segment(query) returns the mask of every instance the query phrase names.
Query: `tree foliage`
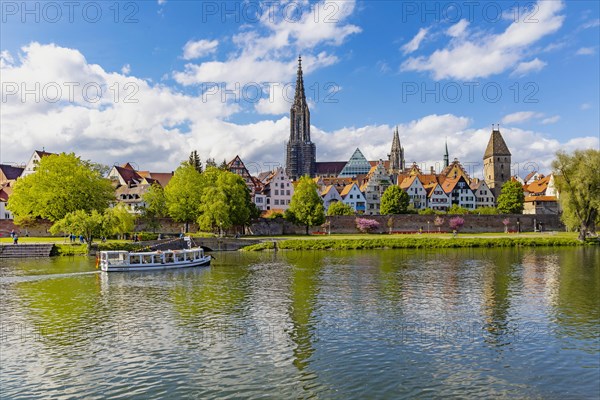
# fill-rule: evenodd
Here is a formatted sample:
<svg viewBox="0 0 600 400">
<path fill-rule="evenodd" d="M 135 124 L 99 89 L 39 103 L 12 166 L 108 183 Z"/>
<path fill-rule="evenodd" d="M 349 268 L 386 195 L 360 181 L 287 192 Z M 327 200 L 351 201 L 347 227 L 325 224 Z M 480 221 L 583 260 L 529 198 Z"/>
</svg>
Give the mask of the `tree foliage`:
<svg viewBox="0 0 600 400">
<path fill-rule="evenodd" d="M 449 220 L 449 227 L 454 230 L 459 231 L 464 224 L 464 218 L 457 216 L 458 217 L 454 217 Z"/>
<path fill-rule="evenodd" d="M 164 190 L 165 200 L 166 206 L 168 213 L 175 221 L 187 223 L 195 221 L 200 216 L 199 207 L 202 196 L 202 182 L 201 175 L 190 163 L 183 163 L 176 171 Z"/>
<path fill-rule="evenodd" d="M 579 239 L 583 241 L 589 232 L 595 232 L 595 225 L 600 215 L 600 151 L 592 149 L 580 150 L 570 154 L 560 151 L 556 155 L 556 159 L 551 163 L 556 175 L 555 182 L 560 194 L 560 201 L 563 212 L 562 217 L 564 223 L 571 228 L 579 227 Z"/>
<path fill-rule="evenodd" d="M 521 183 L 514 181 L 510 181 L 503 184 L 501 191 L 501 193 L 498 198 L 498 211 L 503 214 L 521 214 L 524 207 L 524 192 Z"/>
<path fill-rule="evenodd" d="M 102 177 L 98 165 L 82 160 L 73 153 L 67 154 L 63 153 L 58 155 L 50 155 L 42 158 L 35 172 L 16 181 L 13 192 L 8 201 L 8 207 L 16 216 L 17 221 L 40 217 L 55 222 L 63 218 L 69 213 L 80 210 L 88 212 L 95 210 L 101 212 L 107 208 L 110 202 L 115 200 L 114 191 L 109 180 Z"/>
<path fill-rule="evenodd" d="M 193 150 L 190 154 L 190 155 L 188 159 L 188 163 L 193 166 L 196 170 L 197 172 L 202 173 L 203 171 L 202 163 L 197 151 Z"/>
<path fill-rule="evenodd" d="M 103 236 L 108 234 L 112 228 L 110 219 L 106 217 L 106 215 L 94 210 L 89 213 L 83 210 L 78 210 L 67 214 L 61 219 L 54 223 L 49 230 L 51 234 L 68 233 L 83 236 L 85 239 L 89 250 L 90 249 L 94 238 Z"/>
<path fill-rule="evenodd" d="M 328 216 L 351 216 L 355 214 L 355 210 L 349 205 L 339 201 L 330 204 L 327 213 Z"/>
<path fill-rule="evenodd" d="M 111 234 L 118 235 L 121 237 L 125 234 L 134 230 L 135 226 L 135 216 L 128 211 L 122 202 L 114 207 L 110 208 L 105 211 L 105 225 L 107 229 L 106 234 Z"/>
<path fill-rule="evenodd" d="M 153 183 L 149 189 L 143 194 L 142 198 L 145 205 L 140 209 L 141 213 L 142 219 L 148 228 L 153 230 L 153 232 L 161 225 L 157 219 L 168 215 L 168 211 L 164 189 L 157 183 Z"/>
<path fill-rule="evenodd" d="M 447 214 L 456 215 L 462 215 L 469 214 L 469 209 L 462 207 L 461 208 L 458 204 L 454 204 L 447 210 Z"/>
<path fill-rule="evenodd" d="M 395 185 L 391 185 L 386 189 L 381 198 L 380 212 L 382 215 L 397 214 L 402 214 L 407 212 L 410 202 L 410 198 L 406 192 Z"/>
<path fill-rule="evenodd" d="M 363 233 L 369 233 L 374 231 L 378 229 L 380 225 L 378 221 L 372 219 L 362 218 L 356 218 L 355 222 L 358 230 Z"/>
<path fill-rule="evenodd" d="M 293 219 L 299 223 L 306 225 L 306 234 L 308 234 L 311 226 L 321 225 L 325 220 L 324 209 L 321 197 L 318 192 L 318 185 L 309 177 L 304 175 L 299 181 L 291 200 L 287 215 L 293 215 Z"/>
<path fill-rule="evenodd" d="M 256 206 L 252 203 L 249 190 L 243 179 L 238 175 L 228 171 L 213 167 L 209 167 L 202 175 L 201 180 L 202 191 L 201 200 L 199 207 L 199 216 L 197 221 L 201 230 L 228 229 L 233 226 L 244 226 L 248 224 L 251 218 L 256 217 Z"/>
</svg>

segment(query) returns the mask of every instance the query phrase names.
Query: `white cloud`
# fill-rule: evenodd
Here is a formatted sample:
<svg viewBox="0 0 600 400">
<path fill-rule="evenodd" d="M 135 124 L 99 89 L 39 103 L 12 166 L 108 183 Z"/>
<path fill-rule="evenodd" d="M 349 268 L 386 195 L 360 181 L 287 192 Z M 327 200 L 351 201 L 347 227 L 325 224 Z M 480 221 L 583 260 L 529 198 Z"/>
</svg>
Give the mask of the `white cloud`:
<svg viewBox="0 0 600 400">
<path fill-rule="evenodd" d="M 274 12 L 270 7 L 266 7 L 259 23 L 253 26 L 242 26 L 239 33 L 233 36 L 231 40 L 235 48 L 225 61 L 211 61 L 198 64 L 186 64 L 184 70 L 173 74 L 176 81 L 184 85 L 192 85 L 204 82 L 225 82 L 229 84 L 256 82 L 284 83 L 294 77 L 296 69 L 296 54 L 302 53 L 305 64 L 305 74 L 339 61 L 337 57 L 325 51 L 315 50 L 319 46 L 340 46 L 349 35 L 361 32 L 359 27 L 345 22 L 355 9 L 355 0 L 350 1 L 323 1 L 313 5 L 317 11 L 311 11 L 310 7 L 301 7 L 302 14 L 295 17 L 293 21 L 282 17 L 286 6 L 285 2 L 274 6 L 278 9 Z"/>
<path fill-rule="evenodd" d="M 595 48 L 593 47 L 583 47 L 579 49 L 578 49 L 576 53 L 574 54 L 579 55 L 594 55 L 595 53 Z"/>
<path fill-rule="evenodd" d="M 0 52 L 0 68 L 7 68 L 14 64 L 14 60 L 11 54 L 6 50 Z"/>
<path fill-rule="evenodd" d="M 231 159 L 238 153 L 254 174 L 284 162 L 284 144 L 289 135 L 289 117 L 238 125 L 229 121 L 230 117 L 241 110 L 234 105 L 221 102 L 220 96 L 200 97 L 185 95 L 161 85 L 154 85 L 136 77 L 107 72 L 102 66 L 89 63 L 79 51 L 62 47 L 32 43 L 22 49 L 22 56 L 15 66 L 2 67 L 1 73 L 5 82 L 18 82 L 34 88 L 35 82 L 78 82 L 80 86 L 93 81 L 105 88 L 119 86 L 122 90 L 127 83 L 135 85 L 137 103 L 123 102 L 123 91 L 119 101 L 115 102 L 111 91 L 107 89 L 98 104 L 86 102 L 78 93 L 72 101 L 51 103 L 46 101 L 35 102 L 28 96 L 23 104 L 20 96 L 10 96 L 1 109 L 2 131 L 0 151 L 0 162 L 25 162 L 34 150 L 43 147 L 52 152 L 73 151 L 84 158 L 111 165 L 128 161 L 135 162 L 141 169 L 171 171 L 196 148 L 202 158 Z M 425 163 L 424 168 L 441 163 L 446 136 L 452 158 L 457 157 L 476 175 L 482 167 L 482 156 L 490 134 L 490 128 L 473 128 L 471 118 L 446 114 L 424 116 L 419 119 L 399 124 L 402 144 L 405 149 L 407 162 Z M 373 161 L 386 158 L 391 145 L 393 127 L 388 125 L 372 125 L 361 127 L 344 127 L 328 133 L 313 124 L 312 131 L 319 161 L 347 160 L 357 146 Z M 557 149 L 598 148 L 598 138 L 578 137 L 562 143 L 539 132 L 509 128 L 501 129 L 517 166 L 527 162 L 537 163 L 537 170 L 546 171 Z M 269 107 L 290 110 L 286 105 L 262 105 L 267 112 Z"/>
<path fill-rule="evenodd" d="M 404 55 L 411 53 L 419 49 L 420 44 L 424 39 L 427 34 L 428 30 L 427 28 L 420 28 L 417 34 L 409 42 L 402 46 L 402 50 Z"/>
<path fill-rule="evenodd" d="M 216 52 L 219 42 L 218 40 L 200 40 L 198 41 L 188 41 L 185 45 L 183 49 L 184 52 L 183 57 L 186 60 L 190 60 L 203 57 L 212 53 Z"/>
<path fill-rule="evenodd" d="M 541 123 L 545 125 L 549 124 L 553 124 L 559 121 L 560 120 L 560 116 L 558 115 L 554 115 L 556 116 L 549 117 L 542 120 Z"/>
<path fill-rule="evenodd" d="M 131 68 L 130 64 L 125 64 L 121 69 L 122 74 L 127 75 L 131 72 Z"/>
<path fill-rule="evenodd" d="M 417 71 L 430 72 L 436 80 L 453 78 L 463 80 L 477 78 L 483 78 L 502 73 L 518 64 L 527 54 L 533 44 L 542 38 L 557 31 L 563 24 L 564 16 L 559 14 L 564 5 L 562 1 L 541 1 L 537 1 L 536 23 L 522 23 L 522 21 L 514 21 L 501 33 L 479 33 L 464 37 L 451 39 L 447 48 L 439 49 L 428 56 L 411 57 L 400 66 L 403 71 Z"/>
<path fill-rule="evenodd" d="M 451 36 L 452 37 L 460 37 L 464 35 L 469 24 L 469 22 L 465 19 L 461 19 L 459 22 L 453 25 L 446 31 L 447 35 Z"/>
<path fill-rule="evenodd" d="M 521 112 L 517 112 L 507 115 L 502 118 L 502 123 L 505 124 L 519 123 L 524 122 L 533 118 L 539 118 L 543 117 L 543 114 L 530 111 L 523 111 Z"/>
<path fill-rule="evenodd" d="M 158 0 L 158 4 L 161 5 L 165 4 L 167 0 Z"/>
<path fill-rule="evenodd" d="M 582 105 L 581 103 L 580 109 L 585 111 L 586 110 L 591 109 L 591 104 L 587 103 L 583 103 Z"/>
<path fill-rule="evenodd" d="M 270 7 L 266 8 L 257 25 L 241 25 L 239 32 L 230 38 L 235 48 L 224 61 L 219 60 L 186 64 L 183 71 L 175 71 L 172 76 L 177 82 L 185 86 L 202 85 L 208 82 L 222 84 L 226 90 L 238 93 L 249 85 L 282 86 L 294 83 L 297 66 L 296 54 L 302 53 L 304 74 L 308 75 L 314 71 L 338 62 L 338 57 L 323 48 L 340 46 L 348 36 L 358 33 L 362 30 L 357 26 L 347 23 L 347 19 L 354 13 L 355 1 L 333 1 L 325 0 L 307 7 L 300 7 L 300 13 L 292 20 L 284 18 L 287 3 L 274 3 L 275 11 Z M 289 112 L 289 106 L 284 106 L 285 99 L 263 99 L 254 104 L 255 111 L 264 114 L 278 114 Z M 270 95 L 265 91 L 262 97 Z"/>
<path fill-rule="evenodd" d="M 531 72 L 537 72 L 544 68 L 548 64 L 536 58 L 533 60 L 528 62 L 521 62 L 515 69 L 511 74 L 511 76 L 517 76 L 521 77 Z"/>
</svg>

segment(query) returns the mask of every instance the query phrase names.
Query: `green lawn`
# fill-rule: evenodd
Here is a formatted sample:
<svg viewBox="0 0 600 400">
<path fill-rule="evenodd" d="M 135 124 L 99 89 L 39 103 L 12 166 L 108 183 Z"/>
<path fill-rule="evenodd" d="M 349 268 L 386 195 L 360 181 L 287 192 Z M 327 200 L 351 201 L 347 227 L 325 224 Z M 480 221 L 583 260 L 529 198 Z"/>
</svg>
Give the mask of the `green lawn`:
<svg viewBox="0 0 600 400">
<path fill-rule="evenodd" d="M 422 234 L 342 234 L 320 235 L 292 235 L 270 236 L 247 236 L 248 239 L 263 239 L 286 240 L 296 239 L 305 240 L 344 239 L 359 239 L 363 240 L 389 238 L 427 238 L 450 239 L 454 236 L 450 233 L 436 234 L 430 234 L 424 233 Z M 460 238 L 516 238 L 520 237 L 531 238 L 561 238 L 576 239 L 579 233 L 575 232 L 527 232 L 518 234 L 514 233 L 503 233 L 495 232 L 493 233 L 460 233 L 456 236 Z"/>
</svg>

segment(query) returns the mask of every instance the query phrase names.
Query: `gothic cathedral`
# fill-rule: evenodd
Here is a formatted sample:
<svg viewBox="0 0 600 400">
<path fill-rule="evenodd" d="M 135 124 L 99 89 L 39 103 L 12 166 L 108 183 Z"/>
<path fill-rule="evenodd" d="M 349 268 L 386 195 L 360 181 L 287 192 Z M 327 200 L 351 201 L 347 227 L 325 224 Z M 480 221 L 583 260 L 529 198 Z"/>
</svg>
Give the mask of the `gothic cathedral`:
<svg viewBox="0 0 600 400">
<path fill-rule="evenodd" d="M 311 142 L 310 131 L 310 114 L 306 99 L 303 81 L 303 77 L 301 61 L 301 57 L 299 57 L 294 103 L 291 108 L 290 113 L 290 136 L 286 150 L 286 173 L 290 179 L 297 180 L 302 176 L 307 175 L 311 177 L 315 176 L 316 150 L 315 144 Z"/>
</svg>

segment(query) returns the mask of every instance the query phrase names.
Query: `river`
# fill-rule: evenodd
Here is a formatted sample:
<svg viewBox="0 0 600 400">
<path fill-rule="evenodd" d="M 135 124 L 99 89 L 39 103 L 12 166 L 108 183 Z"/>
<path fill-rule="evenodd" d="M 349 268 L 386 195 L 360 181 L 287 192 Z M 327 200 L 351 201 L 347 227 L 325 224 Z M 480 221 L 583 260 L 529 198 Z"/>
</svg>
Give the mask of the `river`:
<svg viewBox="0 0 600 400">
<path fill-rule="evenodd" d="M 28 260 L 2 260 L 0 266 L 1 321 L 0 354 L 0 396 L 4 398 L 121 398 L 134 399 L 171 398 L 323 398 L 327 399 L 485 397 L 538 398 L 598 398 L 600 394 L 600 248 L 513 248 L 509 249 L 483 249 L 281 252 L 273 253 L 217 253 L 212 267 L 162 272 L 105 274 L 97 271 L 92 258 L 74 257 Z"/>
</svg>

